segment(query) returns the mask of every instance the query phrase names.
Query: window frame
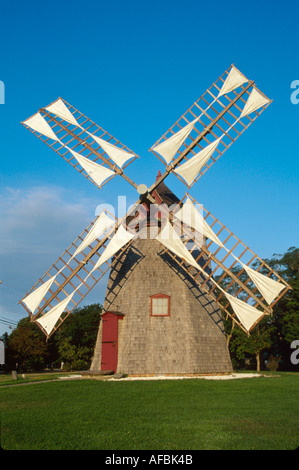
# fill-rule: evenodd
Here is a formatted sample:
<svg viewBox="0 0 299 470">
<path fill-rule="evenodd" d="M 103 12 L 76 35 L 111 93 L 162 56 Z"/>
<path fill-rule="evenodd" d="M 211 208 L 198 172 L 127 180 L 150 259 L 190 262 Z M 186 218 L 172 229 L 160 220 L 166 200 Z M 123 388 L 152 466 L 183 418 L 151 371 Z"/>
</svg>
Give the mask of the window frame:
<svg viewBox="0 0 299 470">
<path fill-rule="evenodd" d="M 170 296 L 162 293 L 158 293 L 151 296 L 150 297 L 151 303 L 151 307 L 150 316 L 153 317 L 169 317 L 170 315 Z M 154 314 L 153 311 L 153 300 L 155 300 L 156 299 L 167 299 L 168 301 L 168 303 L 167 314 Z"/>
</svg>

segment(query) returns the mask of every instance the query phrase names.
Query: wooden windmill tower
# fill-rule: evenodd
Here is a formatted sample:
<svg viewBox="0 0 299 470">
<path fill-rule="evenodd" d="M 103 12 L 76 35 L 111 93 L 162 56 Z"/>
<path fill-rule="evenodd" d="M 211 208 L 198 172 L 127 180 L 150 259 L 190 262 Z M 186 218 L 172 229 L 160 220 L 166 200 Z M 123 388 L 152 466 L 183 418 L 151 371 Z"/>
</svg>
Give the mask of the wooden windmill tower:
<svg viewBox="0 0 299 470">
<path fill-rule="evenodd" d="M 118 371 L 130 374 L 164 374 L 226 372 L 232 370 L 224 332 L 221 311 L 248 334 L 265 315 L 271 315 L 273 305 L 290 289 L 289 285 L 218 220 L 187 193 L 180 199 L 167 188 L 164 181 L 169 174 L 175 174 L 189 189 L 270 104 L 270 100 L 233 65 L 212 85 L 161 138 L 151 149 L 165 166 L 165 171 L 159 174 L 150 188 L 135 183 L 124 171 L 138 156 L 60 97 L 22 123 L 99 188 L 118 175 L 122 177 L 138 191 L 138 200 L 132 209 L 120 220 L 103 211 L 66 250 L 20 302 L 48 338 L 54 333 L 81 301 L 110 269 L 110 275 L 92 368 Z"/>
</svg>

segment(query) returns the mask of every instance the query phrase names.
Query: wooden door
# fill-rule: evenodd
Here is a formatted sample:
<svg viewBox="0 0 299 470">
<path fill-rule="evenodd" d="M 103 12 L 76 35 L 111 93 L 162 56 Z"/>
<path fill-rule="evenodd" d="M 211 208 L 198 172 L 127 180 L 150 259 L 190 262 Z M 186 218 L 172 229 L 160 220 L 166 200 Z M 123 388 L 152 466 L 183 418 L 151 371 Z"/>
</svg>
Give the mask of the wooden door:
<svg viewBox="0 0 299 470">
<path fill-rule="evenodd" d="M 101 370 L 111 370 L 115 373 L 117 368 L 118 350 L 118 322 L 119 318 L 123 318 L 111 312 L 107 312 L 102 315 L 102 347 L 101 366 Z"/>
</svg>

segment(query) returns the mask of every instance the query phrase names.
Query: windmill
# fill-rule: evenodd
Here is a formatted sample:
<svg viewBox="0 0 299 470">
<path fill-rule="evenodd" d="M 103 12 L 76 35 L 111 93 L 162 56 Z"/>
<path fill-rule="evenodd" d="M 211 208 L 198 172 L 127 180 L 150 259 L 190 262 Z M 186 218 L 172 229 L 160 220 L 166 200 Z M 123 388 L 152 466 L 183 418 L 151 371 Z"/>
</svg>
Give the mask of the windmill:
<svg viewBox="0 0 299 470">
<path fill-rule="evenodd" d="M 132 374 L 149 373 L 196 373 L 229 371 L 231 367 L 223 326 L 221 311 L 249 335 L 263 317 L 271 314 L 274 304 L 291 288 L 281 277 L 206 209 L 199 204 L 187 191 L 181 200 L 171 192 L 164 182 L 168 175 L 173 174 L 190 189 L 272 102 L 232 64 L 149 150 L 166 166 L 149 188 L 143 184 L 136 184 L 124 171 L 139 156 L 60 97 L 21 123 L 100 189 L 116 176 L 120 176 L 137 190 L 138 198 L 133 207 L 119 220 L 106 210 L 95 218 L 30 290 L 20 302 L 48 339 L 54 333 L 97 283 L 110 271 L 105 301 L 92 368 L 116 370 Z"/>
</svg>

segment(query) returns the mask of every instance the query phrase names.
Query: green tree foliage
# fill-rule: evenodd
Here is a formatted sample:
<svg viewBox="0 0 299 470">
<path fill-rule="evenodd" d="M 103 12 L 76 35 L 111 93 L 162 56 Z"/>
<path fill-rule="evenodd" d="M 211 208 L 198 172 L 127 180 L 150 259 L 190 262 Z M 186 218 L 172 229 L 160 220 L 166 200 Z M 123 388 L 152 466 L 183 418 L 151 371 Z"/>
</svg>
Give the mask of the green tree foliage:
<svg viewBox="0 0 299 470">
<path fill-rule="evenodd" d="M 90 365 L 95 345 L 100 319 L 101 307 L 98 303 L 84 307 L 75 309 L 73 313 L 68 317 L 57 332 L 46 342 L 45 336 L 37 325 L 28 318 L 21 319 L 17 327 L 9 336 L 5 338 L 6 348 L 6 363 L 10 369 L 27 370 L 37 370 L 52 365 L 59 367 L 63 361 L 67 367 L 71 369 L 88 369 Z"/>
<path fill-rule="evenodd" d="M 243 330 L 239 329 L 235 329 L 230 342 L 230 349 L 234 356 L 240 363 L 245 362 L 245 359 L 253 356 L 255 358 L 257 371 L 261 371 L 261 353 L 266 349 L 271 347 L 271 342 L 272 336 L 274 332 L 274 326 L 271 321 L 266 317 L 264 317 L 253 330 L 249 337 Z"/>
<path fill-rule="evenodd" d="M 71 338 L 71 343 L 78 346 L 85 346 L 93 349 L 96 340 L 100 318 L 100 315 L 102 311 L 100 304 L 93 304 L 87 306 L 75 309 L 73 313 L 66 320 L 53 336 L 59 342 L 60 339 L 66 337 Z"/>
<path fill-rule="evenodd" d="M 29 317 L 20 320 L 17 327 L 6 340 L 6 345 L 7 349 L 6 354 L 6 360 L 11 369 L 15 369 L 28 370 L 33 369 L 38 370 L 44 367 L 47 354 L 47 346 L 45 342 L 44 337 L 37 325 L 31 322 Z"/>
<path fill-rule="evenodd" d="M 53 339 L 57 346 L 60 361 L 65 363 L 65 367 L 72 369 L 88 369 L 90 365 L 96 341 L 100 319 L 100 315 L 102 310 L 99 304 L 95 304 L 84 307 L 75 309 L 73 313 L 67 319 L 53 336 Z"/>
<path fill-rule="evenodd" d="M 293 340 L 299 340 L 299 248 L 291 247 L 282 255 L 275 254 L 272 259 L 266 261 L 275 271 L 279 273 L 284 280 L 291 286 L 292 290 L 289 290 L 284 297 L 277 302 L 273 309 L 273 317 L 274 333 L 272 337 L 270 352 L 273 356 L 279 356 L 284 367 L 288 369 L 293 368 L 289 361 L 290 355 L 290 346 Z"/>
<path fill-rule="evenodd" d="M 266 260 L 269 265 L 278 272 L 281 276 L 292 288 L 274 307 L 274 316 L 277 329 L 286 342 L 289 344 L 295 339 L 299 339 L 299 248 L 292 247 L 283 255 L 276 255 L 270 260 Z"/>
</svg>

